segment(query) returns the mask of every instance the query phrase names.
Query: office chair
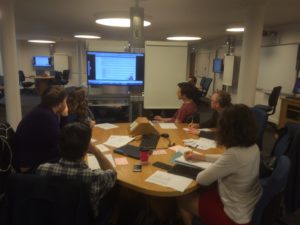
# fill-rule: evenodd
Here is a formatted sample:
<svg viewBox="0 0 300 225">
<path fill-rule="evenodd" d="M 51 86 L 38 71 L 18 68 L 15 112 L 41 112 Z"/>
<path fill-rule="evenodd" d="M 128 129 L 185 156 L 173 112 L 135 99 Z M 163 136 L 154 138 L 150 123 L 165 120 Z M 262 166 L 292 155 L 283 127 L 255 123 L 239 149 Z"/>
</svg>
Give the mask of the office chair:
<svg viewBox="0 0 300 225">
<path fill-rule="evenodd" d="M 202 90 L 201 88 L 200 93 L 201 97 L 206 97 L 208 91 L 210 86 L 213 79 L 211 78 L 205 78 L 205 80 L 203 81 Z M 201 85 L 201 83 L 199 84 Z M 202 83 L 202 80 L 201 81 Z"/>
<path fill-rule="evenodd" d="M 7 224 L 15 225 L 20 224 L 37 225 L 35 224 L 67 225 L 94 224 L 94 219 L 88 194 L 87 187 L 82 183 L 72 180 L 68 180 L 62 177 L 33 175 L 25 174 L 13 174 L 9 177 L 6 195 L 7 195 L 6 216 Z"/>
<path fill-rule="evenodd" d="M 281 156 L 277 159 L 277 163 L 275 169 L 269 177 L 261 179 L 260 182 L 263 189 L 263 193 L 260 199 L 257 203 L 254 210 L 251 225 L 271 224 L 275 221 L 280 205 L 282 194 L 287 184 L 290 167 L 290 159 L 286 156 Z"/>
<path fill-rule="evenodd" d="M 267 123 L 267 116 L 266 112 L 258 108 L 251 108 L 251 112 L 252 111 L 257 123 L 258 127 L 257 138 L 256 142 L 259 147 L 260 150 L 262 150 L 263 146 L 263 139 L 264 133 Z"/>
<path fill-rule="evenodd" d="M 268 116 L 273 115 L 275 112 L 278 100 L 281 90 L 282 87 L 280 86 L 276 86 L 278 87 L 274 87 L 269 97 L 268 101 L 268 105 L 256 105 L 253 107 L 258 108 L 259 108 L 267 112 Z"/>
<path fill-rule="evenodd" d="M 29 89 L 30 87 L 34 85 L 34 84 L 35 83 L 26 81 L 25 75 L 23 71 L 21 70 L 18 71 L 19 77 L 19 83 L 23 88 L 24 91 L 33 91 Z"/>
<path fill-rule="evenodd" d="M 70 70 L 63 70 L 62 77 L 62 82 L 61 80 L 62 84 L 62 85 L 66 85 L 69 81 L 69 78 Z"/>
</svg>

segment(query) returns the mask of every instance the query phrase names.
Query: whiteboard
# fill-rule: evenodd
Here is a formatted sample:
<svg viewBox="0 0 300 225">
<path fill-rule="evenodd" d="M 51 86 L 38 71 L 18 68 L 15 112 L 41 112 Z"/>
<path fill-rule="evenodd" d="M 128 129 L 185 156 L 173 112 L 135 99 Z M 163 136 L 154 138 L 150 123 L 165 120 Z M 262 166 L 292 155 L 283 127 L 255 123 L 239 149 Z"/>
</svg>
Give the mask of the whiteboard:
<svg viewBox="0 0 300 225">
<path fill-rule="evenodd" d="M 282 86 L 281 93 L 291 93 L 293 89 L 294 84 L 296 75 L 296 63 L 298 46 L 296 43 L 291 45 L 282 45 L 278 46 L 264 47 L 261 49 L 261 53 L 259 70 L 257 82 L 257 88 L 262 89 L 268 90 L 272 90 L 276 86 Z"/>
<path fill-rule="evenodd" d="M 144 97 L 144 108 L 153 109 L 164 109 L 179 108 L 182 102 L 178 100 L 176 93 L 178 89 L 177 83 L 186 81 L 187 59 L 187 42 L 161 42 L 147 41 L 145 45 L 145 74 Z"/>
</svg>

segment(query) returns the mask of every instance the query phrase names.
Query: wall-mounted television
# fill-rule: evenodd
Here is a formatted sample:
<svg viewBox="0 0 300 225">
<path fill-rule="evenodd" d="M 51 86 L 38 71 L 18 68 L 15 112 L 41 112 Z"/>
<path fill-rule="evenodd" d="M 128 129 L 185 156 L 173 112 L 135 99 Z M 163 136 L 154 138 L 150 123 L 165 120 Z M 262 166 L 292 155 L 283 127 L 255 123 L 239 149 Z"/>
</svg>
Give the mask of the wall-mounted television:
<svg viewBox="0 0 300 225">
<path fill-rule="evenodd" d="M 87 79 L 88 85 L 144 85 L 144 53 L 111 52 L 87 51 Z"/>
<path fill-rule="evenodd" d="M 223 60 L 222 58 L 215 58 L 213 61 L 213 72 L 216 73 L 222 73 L 224 69 Z"/>
<path fill-rule="evenodd" d="M 52 67 L 53 63 L 52 65 L 52 57 L 46 56 L 34 56 L 33 59 L 32 63 L 33 67 L 46 68 Z"/>
</svg>

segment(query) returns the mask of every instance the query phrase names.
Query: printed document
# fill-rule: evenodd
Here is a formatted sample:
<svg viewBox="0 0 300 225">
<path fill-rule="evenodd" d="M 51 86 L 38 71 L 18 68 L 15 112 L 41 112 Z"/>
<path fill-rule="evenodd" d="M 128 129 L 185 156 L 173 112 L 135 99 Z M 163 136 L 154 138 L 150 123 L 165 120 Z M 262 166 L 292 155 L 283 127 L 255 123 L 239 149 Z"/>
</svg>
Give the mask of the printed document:
<svg viewBox="0 0 300 225">
<path fill-rule="evenodd" d="M 90 169 L 92 170 L 101 169 L 99 164 L 95 156 L 91 154 L 88 154 L 87 159 L 87 163 Z"/>
<path fill-rule="evenodd" d="M 206 150 L 212 148 L 216 148 L 216 142 L 213 140 L 205 138 L 201 138 L 197 139 L 187 139 L 183 140 L 184 144 L 187 146 L 188 146 L 199 149 L 204 150 Z"/>
<path fill-rule="evenodd" d="M 103 124 L 98 124 L 94 126 L 97 127 L 98 127 L 106 130 L 111 129 L 119 127 L 113 124 L 107 123 L 101 123 Z"/>
<path fill-rule="evenodd" d="M 159 123 L 160 127 L 163 129 L 177 129 L 177 126 L 173 123 Z"/>
<path fill-rule="evenodd" d="M 133 140 L 134 138 L 124 135 L 112 135 L 102 144 L 108 145 L 113 147 L 118 148 L 127 144 Z"/>
<path fill-rule="evenodd" d="M 212 163 L 210 162 L 203 161 L 199 161 L 195 162 L 195 161 L 186 160 L 183 155 L 175 159 L 175 163 L 176 163 L 187 166 L 196 168 L 205 169 L 209 167 Z"/>
</svg>

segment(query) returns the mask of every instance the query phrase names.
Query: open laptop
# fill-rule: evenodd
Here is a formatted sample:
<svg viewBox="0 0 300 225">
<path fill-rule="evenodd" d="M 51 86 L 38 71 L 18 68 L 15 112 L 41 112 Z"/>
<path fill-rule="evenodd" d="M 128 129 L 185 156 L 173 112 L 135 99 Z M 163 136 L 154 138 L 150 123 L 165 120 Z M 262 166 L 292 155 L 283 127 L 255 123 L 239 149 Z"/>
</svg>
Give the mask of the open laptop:
<svg viewBox="0 0 300 225">
<path fill-rule="evenodd" d="M 137 159 L 140 159 L 140 147 L 138 147 L 130 145 L 125 145 L 121 147 L 114 150 L 114 152 L 120 154 L 130 157 Z"/>
</svg>

